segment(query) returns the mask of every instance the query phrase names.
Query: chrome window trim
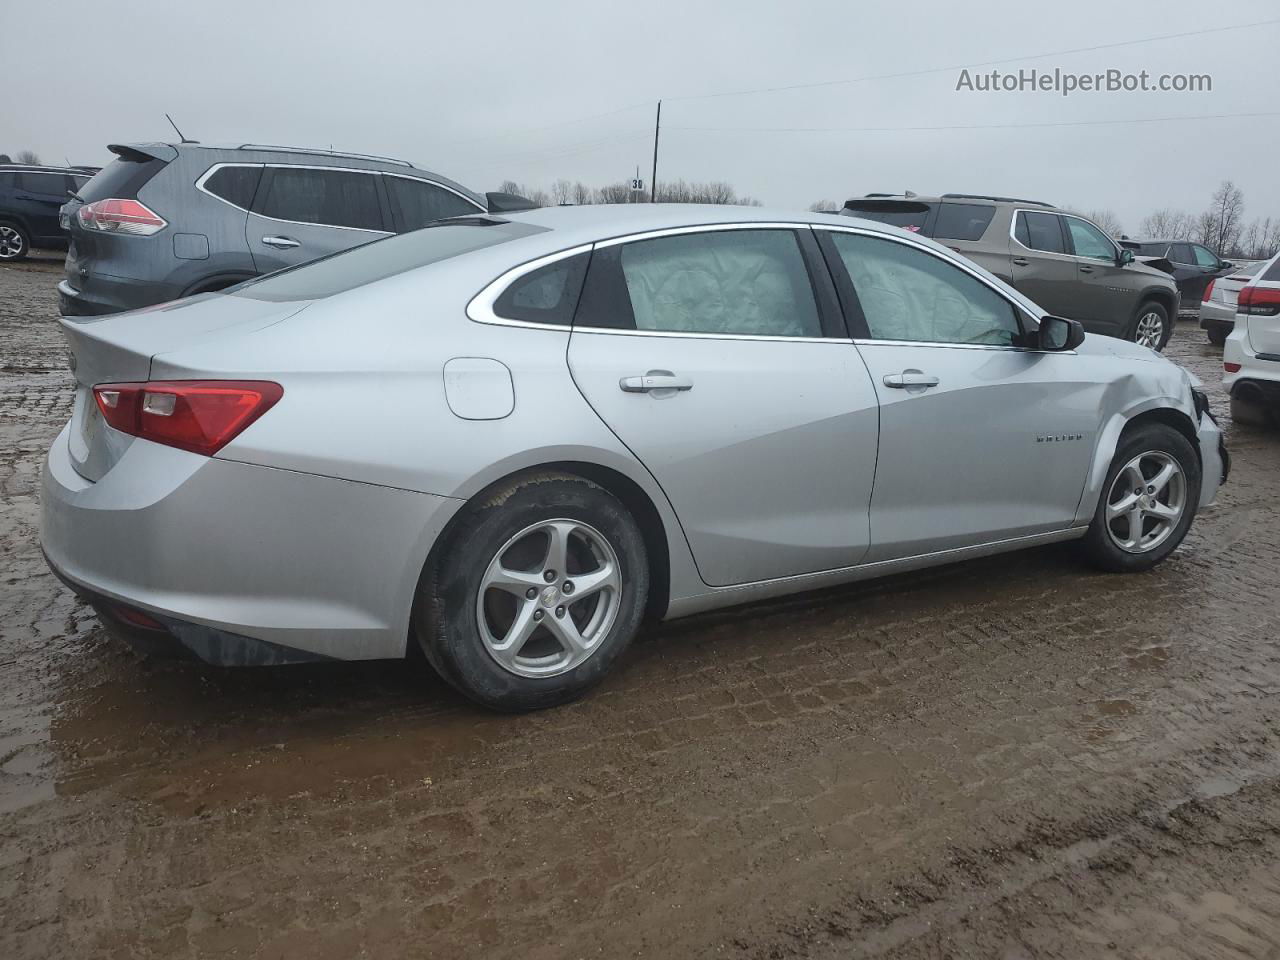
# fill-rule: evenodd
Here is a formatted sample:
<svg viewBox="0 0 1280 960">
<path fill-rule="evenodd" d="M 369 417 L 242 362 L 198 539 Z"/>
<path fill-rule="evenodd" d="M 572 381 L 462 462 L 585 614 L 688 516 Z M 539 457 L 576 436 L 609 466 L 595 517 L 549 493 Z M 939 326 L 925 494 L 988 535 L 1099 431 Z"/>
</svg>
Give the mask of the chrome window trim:
<svg viewBox="0 0 1280 960">
<path fill-rule="evenodd" d="M 393 231 L 351 227 L 342 225 L 289 220 L 268 216 L 242 207 L 214 194 L 206 188 L 205 183 L 215 172 L 223 167 L 238 167 L 272 169 L 302 169 L 354 173 L 372 176 L 383 176 L 382 171 L 374 171 L 356 168 L 349 168 L 326 165 L 294 164 L 285 163 L 217 162 L 204 172 L 195 183 L 197 189 L 216 200 L 233 208 L 267 221 L 313 227 L 320 227 L 389 236 L 394 235 Z"/>
<path fill-rule="evenodd" d="M 699 233 L 746 229 L 769 230 L 795 230 L 813 227 L 811 223 L 803 221 L 784 222 L 774 221 L 761 221 L 757 222 L 738 222 L 690 225 L 681 227 L 665 228 L 618 236 L 595 242 L 594 247 L 600 249 L 622 244 L 664 237 Z"/>
<path fill-rule="evenodd" d="M 1032 212 L 1055 216 L 1064 216 L 1060 211 L 1052 210 L 1025 208 L 1015 208 L 1010 219 L 1009 234 L 1011 242 L 1023 250 L 1042 256 L 1053 257 L 1073 262 L 1078 261 L 1078 257 L 1065 251 L 1060 252 L 1043 250 L 1025 245 L 1016 236 L 1017 219 L 1019 214 Z"/>
<path fill-rule="evenodd" d="M 590 251 L 593 245 L 589 243 L 569 248 L 539 257 L 509 269 L 487 284 L 468 303 L 464 313 L 474 322 L 492 325 L 546 330 L 569 331 L 574 328 L 567 324 L 545 324 L 500 317 L 493 310 L 496 301 L 512 283 L 524 276 L 544 266 Z"/>
<path fill-rule="evenodd" d="M 823 224 L 813 224 L 813 229 L 864 235 L 915 248 L 956 267 L 980 282 L 1011 306 L 1019 317 L 1029 320 L 1037 331 L 1039 327 L 1039 319 L 1021 303 L 1010 298 L 1007 293 L 961 260 L 945 255 L 905 233 L 901 236 L 894 236 L 878 231 L 855 227 L 847 227 Z M 984 344 L 966 344 L 943 341 L 915 341 L 883 340 L 871 338 L 853 338 L 854 344 L 891 344 L 903 346 L 957 347 L 967 349 L 980 349 L 1035 353 L 1048 352 L 1033 348 L 1008 345 Z"/>
</svg>

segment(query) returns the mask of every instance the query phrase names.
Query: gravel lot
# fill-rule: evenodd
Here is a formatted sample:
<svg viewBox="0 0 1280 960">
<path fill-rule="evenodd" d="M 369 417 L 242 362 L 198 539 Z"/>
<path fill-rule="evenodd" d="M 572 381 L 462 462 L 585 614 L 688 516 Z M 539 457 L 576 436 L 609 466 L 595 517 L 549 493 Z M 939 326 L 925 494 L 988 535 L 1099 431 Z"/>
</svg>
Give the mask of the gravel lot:
<svg viewBox="0 0 1280 960">
<path fill-rule="evenodd" d="M 47 572 L 38 549 L 38 478 L 43 451 L 70 413 L 70 382 L 56 316 L 57 261 L 0 268 L 0 943 L 0 958 L 103 957 L 725 957 L 1274 957 L 1280 954 L 1280 665 L 1275 640 L 1280 619 L 1280 436 L 1228 426 L 1234 476 L 1177 554 L 1155 573 L 1125 578 L 1088 572 L 1058 546 L 661 626 L 644 634 L 615 676 L 582 704 L 526 717 L 493 716 L 468 706 L 417 662 L 232 670 L 145 661 L 105 636 L 93 616 Z M 1192 322 L 1182 323 L 1169 352 L 1204 378 L 1225 423 L 1219 357 Z"/>
</svg>

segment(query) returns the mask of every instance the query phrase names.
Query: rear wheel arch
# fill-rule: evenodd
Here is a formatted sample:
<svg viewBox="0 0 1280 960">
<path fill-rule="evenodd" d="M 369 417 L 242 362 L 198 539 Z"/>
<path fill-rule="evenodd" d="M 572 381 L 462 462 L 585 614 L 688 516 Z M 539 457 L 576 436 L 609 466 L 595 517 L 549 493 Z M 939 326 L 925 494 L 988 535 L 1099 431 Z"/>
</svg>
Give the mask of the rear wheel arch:
<svg viewBox="0 0 1280 960">
<path fill-rule="evenodd" d="M 666 527 L 659 511 L 646 491 L 635 481 L 613 468 L 585 461 L 548 461 L 515 470 L 493 481 L 467 498 L 467 505 L 456 511 L 434 542 L 423 566 L 423 577 L 448 553 L 458 528 L 468 514 L 468 507 L 485 502 L 502 491 L 510 489 L 524 480 L 551 473 L 580 477 L 606 490 L 626 507 L 639 527 L 644 540 L 650 577 L 645 619 L 650 621 L 660 619 L 665 615 L 670 599 L 670 556 Z"/>
<path fill-rule="evenodd" d="M 240 272 L 242 273 L 222 273 L 204 277 L 190 284 L 180 295 L 184 297 L 209 292 L 215 292 L 253 278 L 254 274 Z"/>
</svg>

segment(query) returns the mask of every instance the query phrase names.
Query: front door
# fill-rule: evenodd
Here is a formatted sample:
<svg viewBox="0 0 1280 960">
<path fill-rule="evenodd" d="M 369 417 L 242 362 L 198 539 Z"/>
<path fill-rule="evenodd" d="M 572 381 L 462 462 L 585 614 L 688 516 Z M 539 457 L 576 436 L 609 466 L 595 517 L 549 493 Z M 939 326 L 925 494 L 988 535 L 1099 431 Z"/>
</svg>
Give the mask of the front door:
<svg viewBox="0 0 1280 960">
<path fill-rule="evenodd" d="M 714 586 L 738 584 L 852 566 L 862 559 L 868 547 L 868 508 L 875 471 L 878 415 L 876 395 L 863 364 L 841 328 L 827 277 L 809 229 L 713 227 L 597 246 L 592 257 L 569 343 L 568 358 L 574 380 L 593 409 L 656 478 L 677 514 L 703 579 Z M 810 280 L 811 271 L 820 284 L 818 297 Z"/>
<path fill-rule="evenodd" d="M 1101 386 L 1087 381 L 1078 355 L 1042 352 L 1018 346 L 1033 321 L 987 281 L 924 247 L 884 236 L 833 230 L 826 235 L 834 267 L 846 271 L 849 292 L 842 297 L 853 304 L 856 343 L 870 373 L 881 407 L 879 455 L 871 507 L 871 545 L 866 561 L 895 559 L 1065 529 L 1072 522 L 1083 490 L 1097 431 Z"/>
<path fill-rule="evenodd" d="M 1075 255 L 1079 277 L 1078 294 L 1083 319 L 1089 319 L 1091 331 L 1124 338 L 1138 306 L 1138 291 L 1132 281 L 1134 274 L 1118 264 L 1118 249 L 1113 241 L 1092 223 L 1077 217 L 1064 216 L 1071 252 Z"/>
<path fill-rule="evenodd" d="M 388 235 L 377 174 L 363 171 L 291 166 L 268 166 L 246 221 L 246 237 L 257 271 L 265 273 L 317 259 Z"/>
</svg>

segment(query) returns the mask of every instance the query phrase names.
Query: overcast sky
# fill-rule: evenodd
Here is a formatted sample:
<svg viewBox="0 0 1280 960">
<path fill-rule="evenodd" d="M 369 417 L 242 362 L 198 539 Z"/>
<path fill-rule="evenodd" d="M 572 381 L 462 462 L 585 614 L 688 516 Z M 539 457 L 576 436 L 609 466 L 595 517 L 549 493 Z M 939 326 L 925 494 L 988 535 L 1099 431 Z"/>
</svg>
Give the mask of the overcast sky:
<svg viewBox="0 0 1280 960">
<path fill-rule="evenodd" d="M 34 149 L 48 162 L 107 163 L 107 142 L 173 139 L 162 113 L 170 111 L 189 138 L 310 145 L 404 157 L 484 191 L 507 179 L 542 187 L 561 177 L 597 185 L 650 172 L 654 101 L 664 99 L 659 179 L 723 180 L 770 205 L 793 207 L 875 191 L 1000 193 L 1116 212 L 1130 231 L 1155 207 L 1201 210 L 1220 181 L 1230 177 L 1244 190 L 1247 216 L 1280 215 L 1279 116 L 1140 123 L 1143 118 L 1280 111 L 1274 67 L 1280 24 L 1001 64 L 1000 69 L 1212 74 L 1211 93 L 957 93 L 958 70 L 742 96 L 701 95 L 975 64 L 1280 17 L 1275 0 L 1232 2 L 973 2 L 962 4 L 833 0 L 716 3 L 484 2 L 447 3 L 218 1 L 214 3 L 0 0 L 0 57 L 8 82 L 0 117 L 0 152 Z M 1063 123 L 1125 121 L 1103 125 L 931 130 L 922 127 Z M 781 132 L 778 128 L 845 128 L 841 131 Z"/>
</svg>

